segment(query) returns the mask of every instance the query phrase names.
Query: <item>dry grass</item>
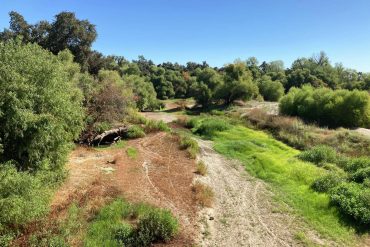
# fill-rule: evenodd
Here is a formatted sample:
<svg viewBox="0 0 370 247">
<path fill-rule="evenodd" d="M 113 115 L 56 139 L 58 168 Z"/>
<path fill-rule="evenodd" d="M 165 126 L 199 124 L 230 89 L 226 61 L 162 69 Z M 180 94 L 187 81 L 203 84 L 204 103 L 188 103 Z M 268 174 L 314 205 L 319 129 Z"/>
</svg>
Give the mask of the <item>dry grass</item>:
<svg viewBox="0 0 370 247">
<path fill-rule="evenodd" d="M 199 161 L 197 164 L 196 171 L 196 173 L 203 176 L 207 175 L 208 170 L 207 167 L 203 161 Z"/>
<path fill-rule="evenodd" d="M 192 187 L 192 191 L 194 192 L 195 199 L 198 204 L 203 207 L 212 207 L 214 200 L 214 193 L 212 188 L 210 187 L 209 186 L 197 181 Z"/>
</svg>

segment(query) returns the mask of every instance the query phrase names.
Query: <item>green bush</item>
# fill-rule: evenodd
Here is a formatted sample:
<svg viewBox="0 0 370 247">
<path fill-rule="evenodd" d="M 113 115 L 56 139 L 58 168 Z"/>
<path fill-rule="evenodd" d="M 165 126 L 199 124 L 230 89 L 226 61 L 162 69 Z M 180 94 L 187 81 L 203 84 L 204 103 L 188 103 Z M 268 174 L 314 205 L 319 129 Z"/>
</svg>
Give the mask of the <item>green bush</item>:
<svg viewBox="0 0 370 247">
<path fill-rule="evenodd" d="M 312 189 L 318 192 L 327 192 L 331 189 L 337 186 L 341 183 L 345 181 L 345 179 L 341 176 L 335 173 L 331 173 L 327 175 L 319 178 L 315 180 L 311 186 Z"/>
<path fill-rule="evenodd" d="M 338 186 L 330 191 L 330 196 L 331 202 L 335 204 L 339 207 L 342 212 L 354 218 L 358 223 L 365 224 L 370 224 L 370 189 L 355 183 L 343 183 Z"/>
<path fill-rule="evenodd" d="M 360 157 L 358 158 L 344 158 L 339 161 L 338 164 L 340 166 L 346 171 L 350 173 L 355 173 L 357 170 L 365 168 L 370 167 L 370 158 L 366 157 Z"/>
<path fill-rule="evenodd" d="M 321 165 L 324 163 L 332 163 L 336 162 L 337 158 L 337 155 L 336 150 L 331 147 L 322 145 L 321 145 L 313 147 L 309 150 L 303 152 L 298 155 L 298 158 L 302 160 L 314 163 L 317 165 Z"/>
<path fill-rule="evenodd" d="M 355 182 L 360 183 L 364 182 L 365 179 L 369 179 L 370 177 L 370 167 L 365 167 L 367 168 L 362 168 L 357 170 L 357 171 L 350 175 L 350 179 Z"/>
<path fill-rule="evenodd" d="M 189 136 L 185 134 L 180 134 L 180 149 L 186 149 L 188 152 L 191 158 L 195 158 L 197 154 L 198 154 L 200 149 L 198 144 L 196 140 L 195 140 Z"/>
<path fill-rule="evenodd" d="M 196 122 L 195 126 L 192 130 L 192 132 L 198 135 L 208 138 L 212 138 L 216 132 L 224 131 L 230 129 L 230 125 L 226 120 L 213 118 L 205 118 Z"/>
<path fill-rule="evenodd" d="M 14 165 L 9 163 L 4 164 L 0 164 L 0 236 L 5 236 L 1 241 L 5 242 L 5 238 L 9 240 L 11 236 L 14 236 L 13 232 L 15 232 L 23 225 L 31 221 L 44 215 L 48 210 L 48 206 L 50 194 L 48 190 L 44 186 L 39 176 L 31 174 L 27 172 L 18 172 Z"/>
<path fill-rule="evenodd" d="M 130 127 L 129 128 L 127 133 L 127 137 L 130 138 L 134 139 L 135 138 L 140 138 L 145 136 L 145 132 L 144 132 L 143 128 L 139 127 L 141 126 L 134 125 Z"/>
<path fill-rule="evenodd" d="M 161 121 L 163 120 L 157 121 L 153 120 L 149 120 L 145 123 L 144 127 L 145 133 L 149 133 L 157 131 L 169 131 L 170 129 L 165 122 Z"/>
<path fill-rule="evenodd" d="M 304 86 L 301 88 L 292 88 L 287 95 L 280 100 L 280 112 L 283 114 L 293 116 L 298 116 L 308 121 L 315 122 L 321 125 L 332 127 L 370 127 L 370 97 L 368 92 L 355 90 L 351 91 L 347 90 L 333 90 L 326 88 L 315 89 L 311 86 Z"/>
<path fill-rule="evenodd" d="M 114 247 L 123 246 L 150 246 L 155 243 L 160 242 L 165 242 L 171 239 L 178 233 L 179 225 L 177 219 L 172 215 L 170 211 L 156 208 L 145 204 L 132 204 L 119 199 L 110 204 L 101 209 L 101 210 L 97 216 L 89 226 L 85 241 L 85 246 L 89 247 L 102 246 L 110 246 Z"/>
<path fill-rule="evenodd" d="M 169 240 L 177 234 L 178 230 L 178 221 L 172 215 L 169 211 L 165 210 L 156 210 L 151 211 L 146 215 L 141 218 L 138 224 L 135 235 L 135 241 L 137 246 L 149 246 L 153 243 L 160 242 L 165 242 Z"/>
</svg>

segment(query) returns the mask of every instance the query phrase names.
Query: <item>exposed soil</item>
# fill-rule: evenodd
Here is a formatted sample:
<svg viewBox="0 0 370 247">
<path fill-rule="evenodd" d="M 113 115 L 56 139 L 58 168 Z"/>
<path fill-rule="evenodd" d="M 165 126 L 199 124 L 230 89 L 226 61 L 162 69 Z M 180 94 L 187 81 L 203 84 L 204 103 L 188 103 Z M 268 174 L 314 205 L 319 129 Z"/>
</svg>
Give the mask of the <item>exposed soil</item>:
<svg viewBox="0 0 370 247">
<path fill-rule="evenodd" d="M 101 207 L 118 196 L 122 196 L 130 202 L 143 202 L 171 210 L 180 221 L 180 234 L 172 241 L 162 245 L 169 246 L 191 246 L 198 231 L 195 228 L 197 211 L 191 189 L 195 168 L 195 161 L 189 158 L 187 152 L 180 150 L 176 137 L 166 133 L 160 132 L 148 135 L 144 138 L 128 141 L 125 147 L 119 149 L 114 147 L 98 149 L 78 147 L 71 153 L 67 167 L 69 175 L 66 181 L 56 193 L 53 199 L 48 223 L 32 224 L 22 237 L 15 241 L 14 246 L 27 246 L 27 239 L 31 234 L 40 230 L 40 228 L 53 227 L 53 223 L 64 217 L 68 208 L 73 202 L 85 207 L 90 215 L 96 214 Z M 129 147 L 135 148 L 138 156 L 130 158 L 125 150 Z M 83 236 L 72 241 L 72 246 L 82 246 Z"/>
</svg>

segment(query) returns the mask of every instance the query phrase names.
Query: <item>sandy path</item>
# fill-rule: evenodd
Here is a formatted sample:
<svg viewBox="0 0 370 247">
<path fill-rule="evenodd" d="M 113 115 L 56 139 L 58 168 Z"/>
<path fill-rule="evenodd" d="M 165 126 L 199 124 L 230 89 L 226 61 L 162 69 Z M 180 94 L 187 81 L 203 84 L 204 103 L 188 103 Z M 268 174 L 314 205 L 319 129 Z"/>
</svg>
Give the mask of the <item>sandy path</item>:
<svg viewBox="0 0 370 247">
<path fill-rule="evenodd" d="M 204 161 L 208 168 L 208 176 L 199 179 L 203 182 L 208 184 L 214 189 L 215 195 L 215 206 L 211 209 L 205 209 L 200 213 L 203 236 L 199 243 L 203 246 L 295 246 L 299 245 L 294 238 L 291 231 L 293 219 L 280 211 L 271 204 L 271 194 L 266 188 L 264 183 L 253 178 L 241 169 L 240 165 L 233 161 L 228 160 L 214 151 L 210 141 L 198 140 L 201 150 L 200 159 Z"/>
</svg>

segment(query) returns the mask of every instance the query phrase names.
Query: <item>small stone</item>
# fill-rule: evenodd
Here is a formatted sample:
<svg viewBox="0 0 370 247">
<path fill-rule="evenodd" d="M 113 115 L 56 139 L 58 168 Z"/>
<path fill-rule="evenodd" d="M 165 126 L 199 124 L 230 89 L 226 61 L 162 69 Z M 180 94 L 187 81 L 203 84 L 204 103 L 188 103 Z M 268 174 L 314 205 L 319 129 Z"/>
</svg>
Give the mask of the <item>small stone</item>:
<svg viewBox="0 0 370 247">
<path fill-rule="evenodd" d="M 214 220 L 214 217 L 211 216 L 209 219 L 210 220 Z"/>
</svg>

